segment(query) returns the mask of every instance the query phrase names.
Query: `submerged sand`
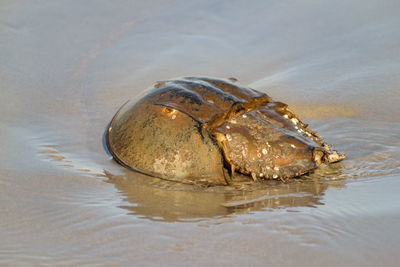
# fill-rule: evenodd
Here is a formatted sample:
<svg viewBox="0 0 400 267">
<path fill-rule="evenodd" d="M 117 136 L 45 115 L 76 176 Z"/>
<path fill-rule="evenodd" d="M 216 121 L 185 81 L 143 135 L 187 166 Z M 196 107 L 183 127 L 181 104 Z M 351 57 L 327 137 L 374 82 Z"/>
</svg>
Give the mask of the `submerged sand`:
<svg viewBox="0 0 400 267">
<path fill-rule="evenodd" d="M 288 1 L 112 1 L 21 1 L 2 1 L 0 12 L 0 265 L 141 265 L 327 266 L 396 266 L 399 260 L 400 236 L 400 109 L 400 6 L 397 1 Z M 102 136 L 107 124 L 118 108 L 129 99 L 139 98 L 150 85 L 159 80 L 191 75 L 221 77 L 237 77 L 239 81 L 288 104 L 307 123 L 337 149 L 350 156 L 343 162 L 322 168 L 310 175 L 286 184 L 274 182 L 202 189 L 143 176 L 124 169 L 113 161 L 103 148 Z"/>
</svg>

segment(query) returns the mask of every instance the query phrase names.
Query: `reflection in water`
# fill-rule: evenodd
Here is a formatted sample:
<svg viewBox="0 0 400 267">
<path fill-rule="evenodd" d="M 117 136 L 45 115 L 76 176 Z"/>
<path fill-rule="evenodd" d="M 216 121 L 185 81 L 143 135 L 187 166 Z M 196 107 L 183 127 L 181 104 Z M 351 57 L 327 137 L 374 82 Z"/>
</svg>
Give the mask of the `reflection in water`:
<svg viewBox="0 0 400 267">
<path fill-rule="evenodd" d="M 398 152 L 399 142 L 400 124 L 391 122 L 379 122 L 348 119 L 332 119 L 327 123 L 321 120 L 308 120 L 317 127 L 317 132 L 323 132 L 327 139 L 336 144 L 336 148 L 349 154 L 347 160 L 331 165 L 322 165 L 311 174 L 303 176 L 299 179 L 294 179 L 285 184 L 278 181 L 265 181 L 259 184 L 252 183 L 248 178 L 235 174 L 235 182 L 232 186 L 211 187 L 205 188 L 177 183 L 151 177 L 128 170 L 111 161 L 105 165 L 98 164 L 91 159 L 71 153 L 60 151 L 58 145 L 50 144 L 41 139 L 37 140 L 32 146 L 38 147 L 38 156 L 42 159 L 85 176 L 106 177 L 106 181 L 114 185 L 117 190 L 122 193 L 126 204 L 122 207 L 138 217 L 161 221 L 198 221 L 205 218 L 227 216 L 234 214 L 250 213 L 256 211 L 269 211 L 282 208 L 294 211 L 301 207 L 313 207 L 325 204 L 324 197 L 325 191 L 330 187 L 343 187 L 352 180 L 397 175 L 400 171 L 400 156 Z M 381 129 L 387 129 L 383 135 Z"/>
<path fill-rule="evenodd" d="M 106 171 L 105 175 L 109 178 L 108 182 L 113 184 L 125 196 L 125 200 L 131 204 L 121 207 L 134 214 L 151 220 L 166 221 L 197 221 L 207 217 L 217 217 L 232 214 L 247 213 L 255 211 L 269 210 L 279 208 L 310 207 L 323 204 L 322 199 L 325 191 L 330 187 L 343 187 L 343 180 L 335 179 L 341 174 L 341 162 L 318 169 L 313 174 L 292 180 L 286 184 L 279 181 L 265 181 L 261 183 L 244 182 L 238 177 L 240 181 L 230 186 L 225 186 L 202 188 L 198 186 L 181 184 L 164 180 L 125 170 L 123 175 L 114 175 Z"/>
<path fill-rule="evenodd" d="M 100 164 L 92 159 L 70 152 L 60 151 L 60 147 L 40 138 L 33 143 L 33 147 L 38 147 L 38 156 L 42 159 L 85 176 L 100 177 L 113 185 L 122 194 L 126 204 L 123 208 L 140 217 L 152 220 L 167 221 L 198 221 L 205 218 L 225 216 L 277 209 L 296 210 L 300 207 L 313 207 L 325 204 L 324 195 L 329 187 L 342 187 L 353 180 L 395 175 L 400 173 L 400 155 L 398 151 L 399 143 L 400 123 L 386 122 L 368 121 L 343 118 L 339 119 L 330 119 L 328 124 L 322 119 L 308 119 L 314 125 L 318 132 L 323 132 L 326 140 L 336 144 L 335 148 L 350 155 L 346 160 L 332 165 L 322 165 L 311 174 L 300 178 L 291 180 L 286 184 L 276 181 L 266 181 L 256 185 L 248 179 L 235 174 L 235 183 L 231 186 L 212 187 L 206 188 L 172 182 L 140 174 L 126 169 L 111 160 Z"/>
</svg>

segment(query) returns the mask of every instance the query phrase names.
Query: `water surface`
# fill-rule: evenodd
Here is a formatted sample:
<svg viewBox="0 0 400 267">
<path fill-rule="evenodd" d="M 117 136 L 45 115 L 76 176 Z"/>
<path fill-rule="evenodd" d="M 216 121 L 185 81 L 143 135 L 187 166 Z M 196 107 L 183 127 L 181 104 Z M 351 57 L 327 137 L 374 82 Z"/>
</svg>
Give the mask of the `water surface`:
<svg viewBox="0 0 400 267">
<path fill-rule="evenodd" d="M 133 265 L 181 265 L 328 266 L 396 266 L 399 260 L 400 180 L 400 34 L 399 2 L 395 1 L 251 1 L 140 1 L 75 1 L 22 1 L 3 1 L 0 7 L 0 114 L 0 265 Z M 114 162 L 102 147 L 102 136 L 107 124 L 119 107 L 129 99 L 138 99 L 155 81 L 183 76 L 237 77 L 243 85 L 248 85 L 286 103 L 306 122 L 338 150 L 349 155 L 347 159 L 285 184 L 273 181 L 261 184 L 243 183 L 228 187 L 202 188 L 174 183 L 130 172 Z"/>
</svg>

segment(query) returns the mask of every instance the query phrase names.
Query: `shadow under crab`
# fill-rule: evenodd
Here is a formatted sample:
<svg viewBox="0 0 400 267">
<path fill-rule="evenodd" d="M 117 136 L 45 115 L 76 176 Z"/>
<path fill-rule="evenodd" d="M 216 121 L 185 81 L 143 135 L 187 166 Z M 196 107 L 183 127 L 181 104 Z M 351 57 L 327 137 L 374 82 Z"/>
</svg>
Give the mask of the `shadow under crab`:
<svg viewBox="0 0 400 267">
<path fill-rule="evenodd" d="M 116 161 L 129 168 L 148 175 L 185 183 L 228 185 L 236 172 L 246 175 L 255 181 L 262 179 L 279 179 L 283 181 L 310 172 L 321 164 L 335 162 L 347 157 L 339 154 L 328 145 L 322 142 L 322 138 L 310 129 L 283 103 L 272 100 L 267 94 L 248 88 L 236 85 L 236 79 L 226 80 L 207 78 L 188 77 L 180 79 L 170 80 L 157 83 L 149 93 L 137 102 L 129 102 L 121 107 L 110 123 L 106 136 L 107 147 Z"/>
</svg>

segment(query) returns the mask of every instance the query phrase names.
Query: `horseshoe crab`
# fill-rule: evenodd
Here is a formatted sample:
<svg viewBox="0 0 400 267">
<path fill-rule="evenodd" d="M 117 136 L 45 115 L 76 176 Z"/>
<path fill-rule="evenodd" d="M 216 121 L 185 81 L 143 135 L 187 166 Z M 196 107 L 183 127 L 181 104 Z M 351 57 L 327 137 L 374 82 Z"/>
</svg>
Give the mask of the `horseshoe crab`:
<svg viewBox="0 0 400 267">
<path fill-rule="evenodd" d="M 128 102 L 122 106 L 110 122 L 106 135 L 106 143 L 109 151 L 117 162 L 126 167 L 148 175 L 185 183 L 202 183 L 218 185 L 228 185 L 236 172 L 246 175 L 255 181 L 263 179 L 280 179 L 284 181 L 289 178 L 296 177 L 309 172 L 316 168 L 323 162 L 330 163 L 338 161 L 346 157 L 333 150 L 314 132 L 291 111 L 286 104 L 272 100 L 267 94 L 248 88 L 236 85 L 236 78 L 225 79 L 187 77 L 181 79 L 169 80 L 156 83 L 151 91 L 137 102 Z"/>
</svg>

